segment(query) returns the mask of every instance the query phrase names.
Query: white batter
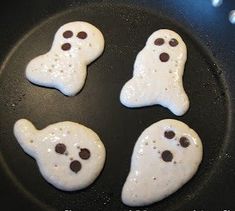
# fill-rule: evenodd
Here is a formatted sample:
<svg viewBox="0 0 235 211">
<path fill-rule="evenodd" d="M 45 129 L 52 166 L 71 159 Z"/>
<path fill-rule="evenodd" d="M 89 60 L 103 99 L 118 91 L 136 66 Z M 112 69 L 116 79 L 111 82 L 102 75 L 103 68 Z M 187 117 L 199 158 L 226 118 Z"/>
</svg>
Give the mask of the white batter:
<svg viewBox="0 0 235 211">
<path fill-rule="evenodd" d="M 186 46 L 181 37 L 173 31 L 165 29 L 162 29 L 155 32 L 149 37 L 145 46 L 139 53 L 136 58 L 134 66 L 133 78 L 127 82 L 121 90 L 120 99 L 122 104 L 128 107 L 137 107 L 150 106 L 155 104 L 159 104 L 171 110 L 174 114 L 179 116 L 184 114 L 189 109 L 189 100 L 184 90 L 182 80 L 185 64 L 187 57 L 187 51 Z"/>
<path fill-rule="evenodd" d="M 25 119 L 21 119 L 16 122 L 14 126 L 14 134 L 24 151 L 35 159 L 39 167 L 40 172 L 47 181 L 59 189 L 67 191 L 73 191 L 85 188 L 94 182 L 94 181 L 100 173 L 104 165 L 105 159 L 105 149 L 103 144 L 97 134 L 90 129 L 77 123 L 67 121 L 50 125 L 42 130 L 37 130 L 32 123 Z"/>
<path fill-rule="evenodd" d="M 163 199 L 176 191 L 192 178 L 191 177 L 195 174 L 202 159 L 202 143 L 197 133 L 182 122 L 171 119 L 166 119 L 155 123 L 146 129 L 145 129 L 136 142 L 132 156 L 130 173 L 127 178 L 122 191 L 122 200 L 126 205 L 133 206 L 140 206 L 149 205 Z"/>
<path fill-rule="evenodd" d="M 64 94 L 70 96 L 76 95 L 82 88 L 85 82 L 86 77 L 87 73 L 87 65 L 93 61 L 100 56 L 104 49 L 104 38 L 101 32 L 94 26 L 86 22 L 77 21 L 65 24 L 56 32 L 52 46 L 49 52 L 43 55 L 38 56 L 29 62 L 26 69 L 26 76 L 32 83 L 44 86 L 49 87 L 55 88 L 59 90 Z"/>
</svg>

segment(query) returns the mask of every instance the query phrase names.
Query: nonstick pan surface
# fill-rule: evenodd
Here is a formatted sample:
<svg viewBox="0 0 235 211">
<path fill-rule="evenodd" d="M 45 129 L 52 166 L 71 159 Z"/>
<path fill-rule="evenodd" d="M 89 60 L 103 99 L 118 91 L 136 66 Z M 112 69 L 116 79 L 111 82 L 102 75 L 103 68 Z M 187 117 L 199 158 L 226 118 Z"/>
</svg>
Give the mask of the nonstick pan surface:
<svg viewBox="0 0 235 211">
<path fill-rule="evenodd" d="M 235 27 L 228 22 L 227 14 L 230 10 L 235 9 L 235 1 L 227 1 L 219 8 L 213 8 L 208 0 L 189 1 L 179 0 L 139 1 L 44 1 L 14 1 L 14 7 L 7 3 L 1 10 L 0 48 L 1 46 L 0 100 L 0 209 L 15 210 L 104 210 L 135 210 L 139 209 L 125 206 L 121 201 L 121 190 L 129 171 L 131 157 L 133 148 L 138 137 L 143 130 L 153 123 L 166 118 L 174 118 L 184 122 L 197 131 L 201 138 L 204 146 L 204 156 L 200 167 L 193 179 L 172 195 L 164 200 L 147 207 L 139 208 L 143 210 L 234 210 L 235 186 L 235 146 L 234 141 L 235 135 L 234 124 L 235 92 Z M 13 135 L 13 125 L 19 118 L 26 118 L 33 122 L 39 130 L 55 122 L 67 120 L 78 122 L 91 128 L 99 134 L 106 148 L 107 157 L 104 169 L 94 184 L 84 190 L 70 193 L 57 190 L 45 181 L 40 174 L 35 161 L 23 152 Z M 188 112 L 183 117 L 177 117 L 161 106 L 155 106 L 136 109 L 129 109 L 120 104 L 119 93 L 124 83 L 131 78 L 136 55 L 144 46 L 147 39 L 152 32 L 162 28 L 174 30 L 182 36 L 188 48 L 188 57 L 185 69 L 184 80 L 184 87 L 189 97 L 191 106 Z M 98 27 L 104 33 L 106 46 L 103 55 L 88 67 L 88 76 L 83 90 L 76 97 L 66 97 L 57 90 L 36 86 L 25 79 L 25 66 L 33 58 L 48 51 L 51 45 L 55 33 L 60 26 L 68 22 L 77 20 L 87 21 Z"/>
</svg>

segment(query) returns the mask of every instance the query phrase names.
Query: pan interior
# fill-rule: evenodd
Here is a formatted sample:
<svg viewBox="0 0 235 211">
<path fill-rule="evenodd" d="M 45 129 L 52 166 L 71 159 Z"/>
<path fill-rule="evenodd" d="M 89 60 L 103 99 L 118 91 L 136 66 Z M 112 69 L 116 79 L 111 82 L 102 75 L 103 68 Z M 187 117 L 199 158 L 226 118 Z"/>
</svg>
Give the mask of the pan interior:
<svg viewBox="0 0 235 211">
<path fill-rule="evenodd" d="M 12 175 L 12 182 L 28 193 L 29 198 L 38 200 L 38 202 L 58 209 L 89 210 L 96 208 L 100 210 L 121 210 L 130 209 L 121 203 L 120 197 L 122 186 L 129 171 L 131 155 L 135 142 L 142 131 L 151 124 L 165 118 L 172 118 L 181 120 L 197 131 L 202 140 L 204 147 L 204 156 L 203 161 L 196 176 L 180 190 L 166 199 L 147 208 L 147 210 L 170 210 L 183 208 L 185 204 L 193 203 L 194 198 L 206 188 L 207 182 L 211 179 L 221 152 L 226 146 L 226 132 L 228 128 L 228 114 L 229 110 L 228 101 L 224 80 L 217 67 L 216 63 L 204 47 L 193 36 L 177 23 L 159 14 L 136 8 L 121 6 L 112 7 L 106 6 L 91 5 L 66 11 L 47 20 L 26 34 L 6 58 L 2 67 L 2 72 L 0 76 L 0 113 L 1 119 L 0 124 L 1 132 L 0 136 L 1 160 L 5 170 Z M 99 134 L 107 150 L 107 158 L 104 170 L 95 183 L 85 190 L 69 193 L 57 190 L 47 183 L 42 177 L 34 160 L 25 154 L 14 138 L 12 129 L 15 121 L 21 118 L 26 118 L 33 122 L 39 129 L 56 122 L 67 120 L 78 122 L 91 128 Z M 181 35 L 187 45 L 188 55 L 184 77 L 184 86 L 190 100 L 190 110 L 182 117 L 177 117 L 161 106 L 155 106 L 137 109 L 128 109 L 121 105 L 119 99 L 120 91 L 125 82 L 131 78 L 136 55 L 144 46 L 147 39 L 151 33 L 162 28 L 167 28 L 175 31 Z M 26 65 L 31 59 L 48 51 L 50 47 L 55 33 L 60 26 L 68 22 L 77 20 L 87 21 L 98 27 L 104 34 L 106 46 L 104 54 L 96 61 L 88 67 L 88 75 L 85 86 L 81 92 L 75 97 L 66 97 L 57 90 L 36 86 L 27 81 L 24 74 Z"/>
</svg>

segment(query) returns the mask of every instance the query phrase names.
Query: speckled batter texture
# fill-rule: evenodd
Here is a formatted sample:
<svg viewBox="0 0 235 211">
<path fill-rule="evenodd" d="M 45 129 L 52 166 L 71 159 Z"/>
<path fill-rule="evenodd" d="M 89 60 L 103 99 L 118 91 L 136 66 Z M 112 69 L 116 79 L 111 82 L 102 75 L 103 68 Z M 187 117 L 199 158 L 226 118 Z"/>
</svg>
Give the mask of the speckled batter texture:
<svg viewBox="0 0 235 211">
<path fill-rule="evenodd" d="M 104 146 L 97 134 L 90 129 L 77 123 L 67 121 L 53 124 L 41 130 L 37 130 L 32 123 L 25 119 L 19 119 L 14 126 L 14 135 L 24 151 L 35 159 L 42 175 L 47 181 L 59 189 L 67 191 L 73 191 L 85 188 L 94 182 L 94 181 L 100 173 L 104 165 L 106 155 Z"/>
<path fill-rule="evenodd" d="M 55 88 L 59 90 L 64 94 L 70 96 L 74 96 L 81 90 L 84 85 L 87 73 L 87 65 L 89 64 L 101 55 L 104 49 L 104 38 L 101 32 L 94 26 L 86 22 L 76 21 L 78 22 L 74 22 L 68 23 L 59 28 L 55 35 L 53 43 L 50 51 L 43 55 L 38 56 L 29 62 L 26 69 L 26 76 L 28 80 L 35 84 L 43 86 Z"/>
<path fill-rule="evenodd" d="M 161 200 L 175 192 L 187 182 L 189 181 L 196 172 L 202 159 L 203 150 L 201 141 L 197 133 L 182 122 L 171 119 L 165 119 L 153 124 L 149 128 L 145 129 L 136 142 L 132 156 L 131 163 L 131 168 L 122 191 L 122 200 L 126 205 L 133 206 L 145 206 Z"/>
<path fill-rule="evenodd" d="M 165 29 L 162 29 L 155 32 L 149 37 L 145 46 L 138 54 L 135 61 L 133 74 L 133 78 L 127 82 L 121 90 L 120 99 L 122 104 L 128 107 L 138 107 L 149 106 L 159 104 L 171 110 L 174 114 L 179 116 L 184 114 L 189 109 L 189 100 L 184 90 L 182 79 L 184 71 L 184 68 L 187 57 L 187 51 L 185 43 L 179 35 L 173 31 Z"/>
</svg>

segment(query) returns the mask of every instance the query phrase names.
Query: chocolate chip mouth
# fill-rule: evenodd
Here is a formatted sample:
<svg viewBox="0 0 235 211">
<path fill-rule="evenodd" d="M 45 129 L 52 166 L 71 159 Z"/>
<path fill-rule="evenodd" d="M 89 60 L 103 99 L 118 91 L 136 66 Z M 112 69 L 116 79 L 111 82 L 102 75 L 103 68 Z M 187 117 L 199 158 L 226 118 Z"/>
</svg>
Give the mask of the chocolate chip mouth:
<svg viewBox="0 0 235 211">
<path fill-rule="evenodd" d="M 165 62 L 167 62 L 168 61 L 170 57 L 169 54 L 164 52 L 165 53 L 161 53 L 159 57 L 160 61 Z"/>
<path fill-rule="evenodd" d="M 82 165 L 81 164 L 78 160 L 75 160 L 71 162 L 70 165 L 70 169 L 74 172 L 76 173 L 81 170 Z"/>
<path fill-rule="evenodd" d="M 65 43 L 61 46 L 62 50 L 66 51 L 69 50 L 70 50 L 71 46 L 71 44 L 69 43 Z"/>
<path fill-rule="evenodd" d="M 163 160 L 163 161 L 167 162 L 171 162 L 173 158 L 173 154 L 168 150 L 166 150 L 162 152 L 161 156 Z"/>
</svg>

